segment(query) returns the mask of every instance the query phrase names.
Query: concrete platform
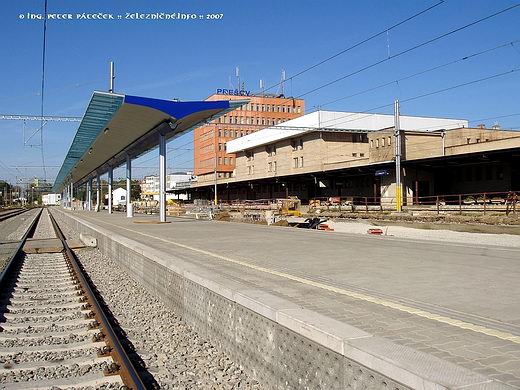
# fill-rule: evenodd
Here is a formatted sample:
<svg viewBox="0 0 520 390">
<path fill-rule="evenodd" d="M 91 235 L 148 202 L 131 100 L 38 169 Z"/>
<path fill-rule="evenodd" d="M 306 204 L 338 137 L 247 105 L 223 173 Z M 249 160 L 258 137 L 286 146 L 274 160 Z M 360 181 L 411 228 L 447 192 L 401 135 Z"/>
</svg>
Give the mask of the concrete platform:
<svg viewBox="0 0 520 390">
<path fill-rule="evenodd" d="M 118 261 L 151 290 L 165 300 L 202 334 L 215 341 L 249 372 L 270 388 L 344 388 L 358 380 L 372 382 L 369 388 L 458 389 L 493 389 L 520 388 L 520 251 L 516 249 L 474 245 L 470 246 L 395 238 L 351 235 L 287 228 L 175 218 L 169 218 L 170 224 L 136 224 L 122 214 L 55 211 L 55 216 L 78 231 L 96 236 L 101 250 Z"/>
</svg>

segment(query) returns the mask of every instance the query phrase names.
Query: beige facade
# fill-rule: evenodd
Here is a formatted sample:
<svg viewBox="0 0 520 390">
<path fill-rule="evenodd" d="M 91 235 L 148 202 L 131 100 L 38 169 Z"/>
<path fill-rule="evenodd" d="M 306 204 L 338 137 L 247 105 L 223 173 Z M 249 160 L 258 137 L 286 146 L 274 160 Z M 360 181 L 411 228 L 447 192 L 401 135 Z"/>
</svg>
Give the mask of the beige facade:
<svg viewBox="0 0 520 390">
<path fill-rule="evenodd" d="M 229 199 L 259 199 L 293 195 L 306 199 L 331 196 L 356 197 L 366 197 L 385 206 L 392 206 L 396 197 L 395 174 L 395 136 L 392 128 L 378 131 L 336 131 L 305 131 L 287 138 L 283 137 L 268 143 L 254 145 L 244 150 L 236 150 L 236 168 L 230 178 L 218 179 L 219 195 Z M 520 132 L 495 129 L 460 128 L 444 131 L 427 132 L 421 131 L 401 131 L 403 163 L 402 184 L 404 204 L 414 204 L 420 196 L 426 198 L 435 194 L 453 194 L 501 191 L 507 191 L 520 185 L 520 171 L 511 163 L 520 149 Z M 204 181 L 199 178 L 199 182 L 191 187 L 200 191 L 215 183 L 214 178 Z M 493 152 L 502 154 L 501 159 L 486 156 Z"/>
<path fill-rule="evenodd" d="M 255 148 L 237 153 L 237 163 L 235 175 L 235 180 L 252 180 L 256 179 L 316 172 L 363 165 L 368 163 L 368 147 L 366 134 L 333 133 L 321 132 L 312 132 L 297 137 L 281 140 L 272 144 L 259 146 Z"/>
</svg>

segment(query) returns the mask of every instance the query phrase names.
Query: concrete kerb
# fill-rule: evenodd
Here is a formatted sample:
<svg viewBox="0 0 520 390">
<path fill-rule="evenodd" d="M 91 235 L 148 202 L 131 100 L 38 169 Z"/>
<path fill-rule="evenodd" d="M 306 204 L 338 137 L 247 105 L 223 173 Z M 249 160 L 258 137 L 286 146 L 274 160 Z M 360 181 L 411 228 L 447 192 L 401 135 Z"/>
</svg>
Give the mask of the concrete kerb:
<svg viewBox="0 0 520 390">
<path fill-rule="evenodd" d="M 467 389 L 471 390 L 514 389 L 511 387 L 469 370 L 438 358 L 369 334 L 357 328 L 303 308 L 291 302 L 260 290 L 249 289 L 238 281 L 228 279 L 172 255 L 131 240 L 60 210 L 63 215 L 74 220 L 79 226 L 83 225 L 99 235 L 104 236 L 157 263 L 188 280 L 236 304 L 246 308 L 324 347 L 406 386 L 415 389 L 431 390 L 444 389 Z"/>
</svg>

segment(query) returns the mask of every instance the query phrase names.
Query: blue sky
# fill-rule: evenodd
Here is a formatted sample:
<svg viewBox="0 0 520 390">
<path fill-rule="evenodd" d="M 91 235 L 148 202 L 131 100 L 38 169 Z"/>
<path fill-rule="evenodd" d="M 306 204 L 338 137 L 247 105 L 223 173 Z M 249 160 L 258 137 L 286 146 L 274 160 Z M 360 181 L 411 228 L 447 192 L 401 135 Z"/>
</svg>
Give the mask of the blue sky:
<svg viewBox="0 0 520 390">
<path fill-rule="evenodd" d="M 108 90 L 108 61 L 116 62 L 116 91 L 150 97 L 202 100 L 219 88 L 226 88 L 238 65 L 247 90 L 257 91 L 260 78 L 269 86 L 278 83 L 282 69 L 286 69 L 287 77 L 434 4 L 439 1 L 372 0 L 362 1 L 259 0 L 255 1 L 231 0 L 184 1 L 48 0 L 48 13 L 104 12 L 123 15 L 122 21 L 48 20 L 47 39 L 45 114 L 82 116 L 93 90 Z M 298 96 L 327 82 L 477 19 L 512 5 L 516 1 L 446 0 L 442 5 L 390 32 L 286 83 L 286 94 Z M 520 40 L 520 7 L 511 11 L 313 93 L 305 96 L 307 110 L 333 100 L 508 42 Z M 2 43 L 2 56 L 0 62 L 0 114 L 39 114 L 43 21 L 20 19 L 19 14 L 43 13 L 43 0 L 7 0 L 0 3 L 0 35 Z M 383 88 L 334 103 L 322 108 L 349 111 L 363 111 L 390 103 L 396 98 L 404 99 L 514 69 L 520 67 L 520 42 L 513 45 Z M 519 113 L 520 71 L 513 74 L 402 104 L 402 114 L 462 118 L 470 120 Z M 40 148 L 23 146 L 23 122 L 0 121 L 0 178 L 11 180 L 43 175 L 41 168 L 13 168 L 17 166 L 41 166 Z M 44 130 L 44 150 L 48 180 L 55 177 L 77 129 L 77 123 L 49 123 Z M 124 20 L 126 12 L 177 12 L 224 15 L 222 20 L 168 21 Z M 191 134 L 170 142 L 169 146 L 183 148 L 171 154 L 168 164 L 170 172 L 192 167 Z M 134 176 L 153 173 L 155 168 L 138 168 L 158 165 L 155 152 L 134 162 Z M 503 127 L 520 128 L 520 115 L 499 119 Z M 28 123 L 27 133 L 36 129 L 37 123 Z M 117 170 L 115 176 L 123 176 L 123 170 Z M 391 112 L 388 107 L 378 112 Z"/>
</svg>

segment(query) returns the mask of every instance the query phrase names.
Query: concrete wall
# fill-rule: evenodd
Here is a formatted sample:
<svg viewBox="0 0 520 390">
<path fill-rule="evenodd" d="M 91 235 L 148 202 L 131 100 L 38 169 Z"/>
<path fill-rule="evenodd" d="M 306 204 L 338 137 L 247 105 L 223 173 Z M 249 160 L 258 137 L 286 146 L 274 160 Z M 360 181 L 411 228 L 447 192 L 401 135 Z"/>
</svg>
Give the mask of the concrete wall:
<svg viewBox="0 0 520 390">
<path fill-rule="evenodd" d="M 414 389 L 425 390 L 456 389 L 475 390 L 508 389 L 508 387 L 497 385 L 481 375 L 404 346 L 397 345 L 348 325 L 299 307 L 293 303 L 218 275 L 179 258 L 174 258 L 154 248 L 140 244 L 79 219 L 69 213 L 57 210 L 54 214 L 59 223 L 67 225 L 76 231 L 90 234 L 97 238 L 99 249 L 121 265 L 133 277 L 166 303 L 202 336 L 230 355 L 246 372 L 261 383 L 265 389 L 344 389 L 391 390 Z"/>
</svg>

